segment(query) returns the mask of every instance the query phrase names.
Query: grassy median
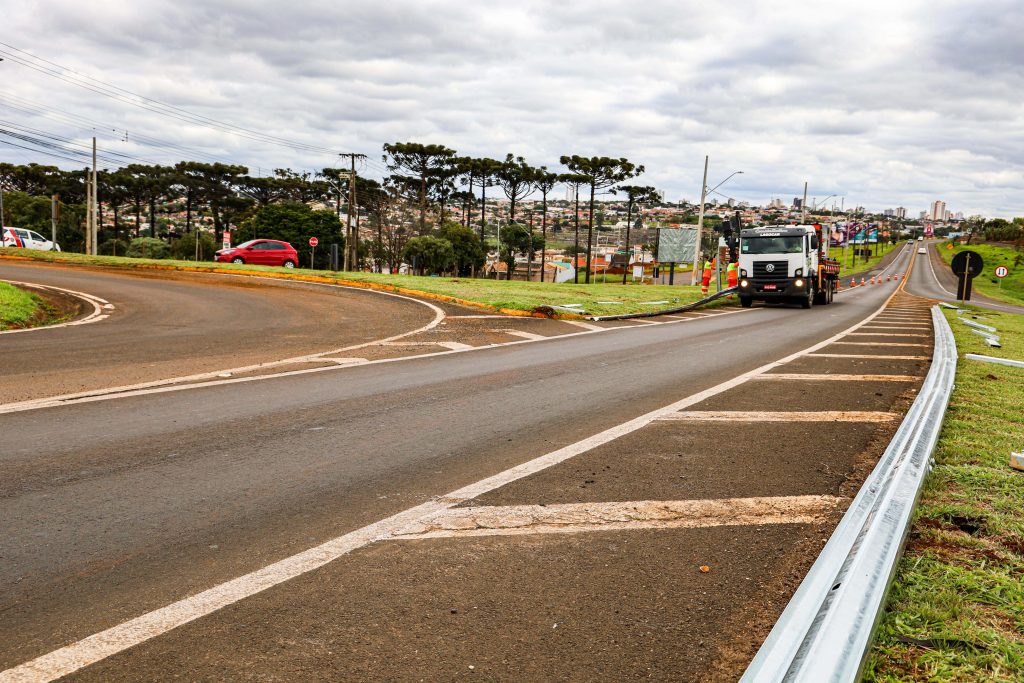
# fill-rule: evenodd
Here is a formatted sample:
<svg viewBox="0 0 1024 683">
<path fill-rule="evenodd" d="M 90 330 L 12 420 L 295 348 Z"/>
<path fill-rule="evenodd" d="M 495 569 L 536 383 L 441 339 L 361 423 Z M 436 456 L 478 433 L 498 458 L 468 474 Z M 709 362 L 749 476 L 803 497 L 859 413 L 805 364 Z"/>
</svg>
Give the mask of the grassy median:
<svg viewBox="0 0 1024 683">
<path fill-rule="evenodd" d="M 864 680 L 870 681 L 1021 681 L 1024 673 L 1024 472 L 1008 467 L 1009 453 L 1024 451 L 1024 370 L 964 359 L 966 352 L 1024 360 L 1024 315 L 977 312 L 978 320 L 998 328 L 1003 348 L 993 350 L 956 318 L 955 311 L 947 311 L 960 355 L 954 391 L 935 454 L 936 466 L 927 481 L 905 553 L 900 563 Z"/>
<path fill-rule="evenodd" d="M 40 297 L 32 293 L 20 289 L 4 282 L 0 282 L 0 330 L 28 327 L 43 307 L 43 303 Z"/>
<path fill-rule="evenodd" d="M 948 265 L 955 254 L 967 250 L 977 252 L 985 262 L 982 274 L 973 280 L 972 289 L 992 299 L 1016 305 L 1024 305 L 1024 251 L 1018 251 L 1014 248 L 983 244 L 948 247 L 949 241 L 935 245 L 940 256 Z M 1009 272 L 1007 276 L 1001 280 L 994 275 L 995 268 L 1001 265 L 1005 266 Z"/>
<path fill-rule="evenodd" d="M 218 263 L 103 256 L 89 256 L 73 253 L 4 249 L 0 252 L 41 261 L 69 264 L 131 269 L 158 268 L 215 272 L 259 272 L 287 278 L 313 277 L 401 292 L 420 293 L 439 298 L 477 304 L 490 309 L 531 313 L 542 307 L 567 307 L 554 309 L 556 314 L 567 317 L 578 315 L 603 315 L 664 310 L 701 299 L 700 287 L 683 286 L 601 283 L 589 285 L 566 283 L 503 281 L 467 278 L 433 277 L 356 272 L 338 273 L 327 271 Z"/>
</svg>

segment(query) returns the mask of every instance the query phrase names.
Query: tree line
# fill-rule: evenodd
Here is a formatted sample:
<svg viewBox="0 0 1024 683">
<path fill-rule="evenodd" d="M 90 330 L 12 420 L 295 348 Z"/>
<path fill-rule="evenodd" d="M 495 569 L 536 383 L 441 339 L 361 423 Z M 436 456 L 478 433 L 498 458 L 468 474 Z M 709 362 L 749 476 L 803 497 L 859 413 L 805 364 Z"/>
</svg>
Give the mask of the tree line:
<svg viewBox="0 0 1024 683">
<path fill-rule="evenodd" d="M 345 242 L 340 220 L 343 207 L 357 225 L 356 234 L 372 234 L 358 244 L 358 267 L 396 270 L 404 261 L 420 272 L 475 272 L 486 260 L 488 217 L 486 212 L 488 191 L 496 189 L 509 201 L 508 224 L 498 227 L 496 250 L 510 277 L 516 267 L 516 254 L 526 254 L 529 268 L 547 240 L 549 195 L 559 184 L 572 188 L 575 199 L 573 253 L 586 253 L 586 264 L 591 264 L 596 195 L 607 190 L 623 195 L 629 206 L 629 225 L 634 206 L 656 200 L 654 187 L 623 184 L 644 172 L 644 167 L 622 158 L 562 155 L 560 171 L 531 165 L 521 156 L 507 154 L 503 160 L 462 156 L 444 145 L 398 142 L 383 145 L 383 161 L 389 172 L 382 182 L 356 175 L 353 183 L 348 171 L 329 167 L 312 174 L 277 168 L 269 176 L 253 176 L 244 165 L 184 161 L 171 166 L 135 164 L 97 172 L 101 253 L 125 253 L 132 239 L 150 238 L 174 244 L 184 239 L 175 254 L 193 246 L 208 257 L 213 243 L 219 244 L 225 231 L 232 231 L 237 241 L 257 237 L 287 240 L 303 252 L 309 236 L 317 236 L 323 244 Z M 66 171 L 46 164 L 0 164 L 0 188 L 6 193 L 4 224 L 20 224 L 48 235 L 50 228 L 49 197 L 57 195 L 60 203 L 59 239 L 66 250 L 82 250 L 88 169 Z M 521 220 L 521 203 L 535 193 L 540 193 L 542 209 L 539 236 Z M 580 226 L 580 194 L 586 196 L 586 226 Z M 452 207 L 461 208 L 462 221 L 452 221 Z M 184 219 L 168 220 L 169 213 L 184 214 Z M 316 255 L 326 260 L 326 248 Z M 331 209 L 312 210 L 318 204 Z"/>
</svg>

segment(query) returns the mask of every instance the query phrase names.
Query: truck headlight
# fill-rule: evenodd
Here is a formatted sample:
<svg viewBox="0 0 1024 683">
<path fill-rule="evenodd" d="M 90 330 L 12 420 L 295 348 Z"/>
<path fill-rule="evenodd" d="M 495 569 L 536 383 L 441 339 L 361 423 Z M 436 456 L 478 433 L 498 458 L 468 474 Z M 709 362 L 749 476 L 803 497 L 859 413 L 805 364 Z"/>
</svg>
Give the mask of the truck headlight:
<svg viewBox="0 0 1024 683">
<path fill-rule="evenodd" d="M 749 284 L 748 280 L 744 279 L 739 282 L 741 288 L 745 288 L 749 286 Z"/>
<path fill-rule="evenodd" d="M 794 283 L 795 287 L 800 288 L 802 288 L 805 282 L 801 279 L 797 279 Z"/>
</svg>

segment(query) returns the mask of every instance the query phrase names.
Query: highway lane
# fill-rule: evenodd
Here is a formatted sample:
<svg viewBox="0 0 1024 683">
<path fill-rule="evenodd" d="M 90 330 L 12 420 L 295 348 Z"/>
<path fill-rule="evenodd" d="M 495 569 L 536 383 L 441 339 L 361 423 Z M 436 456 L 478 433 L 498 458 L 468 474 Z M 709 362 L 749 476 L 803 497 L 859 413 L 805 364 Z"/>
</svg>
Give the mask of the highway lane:
<svg viewBox="0 0 1024 683">
<path fill-rule="evenodd" d="M 939 243 L 934 240 L 915 244 L 915 248 L 922 244 L 927 248 L 927 259 L 923 253 L 917 264 L 917 273 L 908 284 L 907 290 L 912 293 L 946 302 L 955 303 L 958 281 L 947 264 L 938 256 Z M 969 303 L 977 307 L 1012 313 L 1024 314 L 1024 307 L 995 301 L 980 294 L 975 290 Z"/>
<path fill-rule="evenodd" d="M 237 277 L 163 271 L 111 271 L 0 261 L 0 278 L 48 285 L 89 293 L 114 303 L 109 319 L 83 326 L 0 335 L 0 403 L 122 385 L 276 360 L 382 338 L 417 328 L 433 320 L 434 312 L 426 305 L 376 292 Z"/>
<path fill-rule="evenodd" d="M 374 521 L 718 383 L 840 331 L 877 308 L 894 287 L 882 285 L 844 292 L 834 305 L 810 310 L 774 307 L 676 325 L 646 326 L 599 334 L 281 378 L 2 415 L 4 446 L 0 459 L 0 514 L 9 528 L 0 542 L 1 665 L 13 665 L 76 639 Z"/>
</svg>

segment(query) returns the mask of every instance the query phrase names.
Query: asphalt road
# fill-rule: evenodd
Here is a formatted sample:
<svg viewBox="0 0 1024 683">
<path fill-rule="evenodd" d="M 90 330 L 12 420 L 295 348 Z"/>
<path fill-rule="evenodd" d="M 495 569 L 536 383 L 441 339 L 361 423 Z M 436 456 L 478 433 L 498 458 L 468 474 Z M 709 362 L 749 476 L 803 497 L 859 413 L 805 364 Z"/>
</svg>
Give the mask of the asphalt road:
<svg viewBox="0 0 1024 683">
<path fill-rule="evenodd" d="M 430 322 L 435 314 L 428 306 L 370 291 L 238 277 L 156 271 L 122 272 L 0 261 L 0 279 L 48 285 L 93 294 L 114 304 L 108 319 L 86 325 L 36 330 L 0 336 L 0 403 L 11 402 L 118 386 L 271 361 L 356 344 L 411 330 Z"/>
<path fill-rule="evenodd" d="M 16 665 L 83 637 L 260 567 L 611 427 L 801 349 L 845 329 L 879 307 L 894 287 L 878 286 L 843 292 L 833 305 L 811 309 L 769 307 L 677 325 L 636 326 L 603 333 L 350 368 L 0 415 L 0 515 L 5 527 L 0 544 L 0 668 Z M 149 353 L 180 346 L 217 352 L 229 338 L 250 336 L 234 348 L 252 357 L 268 337 L 252 327 L 225 325 L 223 337 L 204 340 L 180 329 L 189 314 L 190 284 L 168 280 L 166 299 L 147 301 L 149 287 L 134 294 L 132 277 L 78 272 L 61 275 L 61 285 L 134 301 L 124 316 L 133 318 L 132 329 L 108 325 L 109 343 L 130 354 L 122 335 L 156 327 L 144 343 Z M 225 316 L 253 297 L 265 302 L 266 319 L 274 319 L 274 299 L 264 299 L 266 284 L 217 287 Z M 374 314 L 369 295 L 324 294 L 344 299 L 344 319 Z M 56 341 L 32 332 L 44 358 L 76 345 L 73 327 Z M 25 269 L 4 265 L 0 276 L 28 280 Z M 33 381 L 43 373 L 4 379 L 10 386 Z M 409 322 L 427 318 L 410 304 Z M 339 337 L 353 324 L 334 322 Z M 283 327 L 303 323 L 283 316 Z M 166 362 L 183 362 L 180 352 Z"/>
<path fill-rule="evenodd" d="M 929 240 L 925 242 L 914 242 L 914 248 L 924 245 L 927 249 L 927 260 L 922 253 L 917 263 L 918 271 L 917 275 L 908 285 L 908 291 L 923 296 L 952 303 L 957 301 L 958 280 L 949 267 L 937 254 L 938 242 Z M 978 307 L 1004 312 L 1024 314 L 1024 307 L 996 301 L 980 294 L 975 290 L 969 303 Z"/>
</svg>

